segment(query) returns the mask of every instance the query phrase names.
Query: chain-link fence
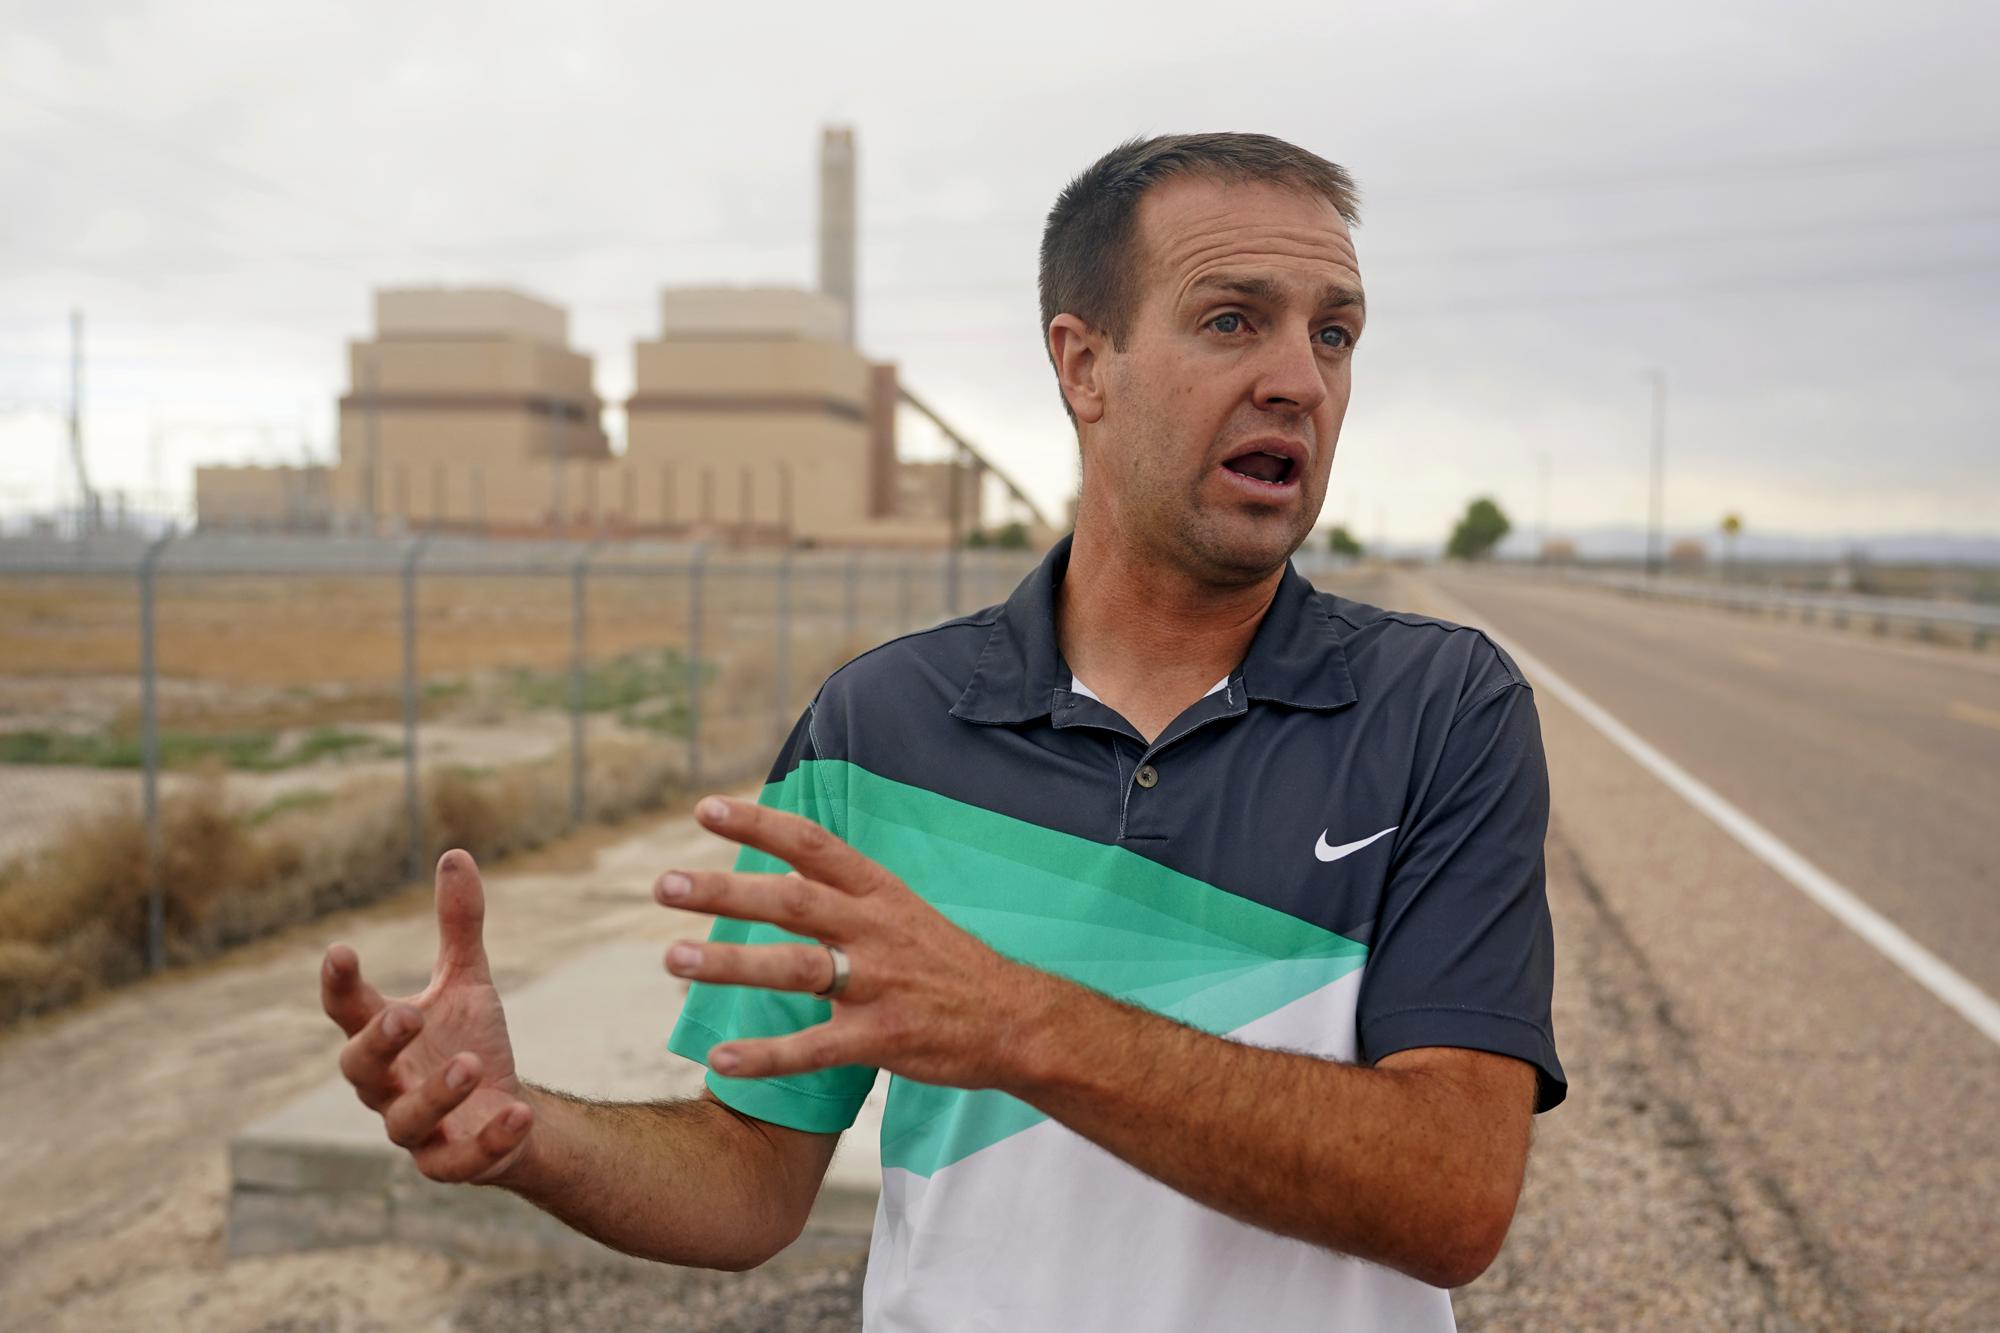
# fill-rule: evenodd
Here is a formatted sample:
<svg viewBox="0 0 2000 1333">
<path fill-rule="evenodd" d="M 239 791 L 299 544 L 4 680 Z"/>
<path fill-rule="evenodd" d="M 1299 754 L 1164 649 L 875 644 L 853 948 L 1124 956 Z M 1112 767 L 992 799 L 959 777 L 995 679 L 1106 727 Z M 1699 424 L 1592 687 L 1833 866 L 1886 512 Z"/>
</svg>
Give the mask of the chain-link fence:
<svg viewBox="0 0 2000 1333">
<path fill-rule="evenodd" d="M 532 846 L 580 824 L 656 807 L 673 793 L 757 778 L 812 692 L 832 669 L 875 643 L 1004 598 L 1037 558 L 1027 551 L 889 552 L 709 548 L 701 545 L 497 542 L 422 536 L 403 542 L 200 535 L 176 539 L 0 540 L 0 864 L 43 859 L 42 876 L 57 876 L 63 841 L 117 841 L 104 822 L 127 810 L 144 918 L 110 930 L 144 937 L 138 965 L 159 968 L 192 932 L 245 936 L 271 927 L 270 910 L 246 913 L 221 879 L 287 886 L 295 919 L 359 900 L 426 871 L 444 846 L 471 846 L 477 855 Z"/>
</svg>

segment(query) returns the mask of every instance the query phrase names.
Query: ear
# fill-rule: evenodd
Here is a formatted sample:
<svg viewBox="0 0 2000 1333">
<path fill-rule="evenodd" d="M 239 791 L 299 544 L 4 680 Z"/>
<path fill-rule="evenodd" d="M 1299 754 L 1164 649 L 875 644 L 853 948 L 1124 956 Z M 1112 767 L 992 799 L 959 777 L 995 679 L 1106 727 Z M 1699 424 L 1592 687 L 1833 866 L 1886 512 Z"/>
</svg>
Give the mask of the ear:
<svg viewBox="0 0 2000 1333">
<path fill-rule="evenodd" d="M 1064 312 L 1051 321 L 1047 333 L 1049 353 L 1057 374 L 1060 388 L 1079 424 L 1094 424 L 1104 416 L 1104 371 L 1108 340 L 1103 333 L 1091 329 L 1077 316 Z"/>
</svg>

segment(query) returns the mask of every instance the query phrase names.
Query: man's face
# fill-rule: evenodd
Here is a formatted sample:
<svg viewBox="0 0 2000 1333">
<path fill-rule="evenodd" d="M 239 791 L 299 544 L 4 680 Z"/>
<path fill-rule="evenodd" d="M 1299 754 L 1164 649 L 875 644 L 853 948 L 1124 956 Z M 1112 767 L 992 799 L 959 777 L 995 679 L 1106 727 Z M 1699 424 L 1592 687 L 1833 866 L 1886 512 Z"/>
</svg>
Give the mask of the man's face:
<svg viewBox="0 0 2000 1333">
<path fill-rule="evenodd" d="M 1098 503 L 1113 517 L 1120 538 L 1207 581 L 1239 582 L 1267 576 L 1305 540 L 1322 507 L 1338 435 L 1349 399 L 1352 352 L 1365 315 L 1357 261 L 1348 229 L 1331 203 L 1304 193 L 1265 185 L 1232 184 L 1193 176 L 1169 181 L 1148 192 L 1138 207 L 1137 303 L 1122 347 L 1104 354 L 1101 415 L 1084 432 L 1086 504 Z"/>
</svg>

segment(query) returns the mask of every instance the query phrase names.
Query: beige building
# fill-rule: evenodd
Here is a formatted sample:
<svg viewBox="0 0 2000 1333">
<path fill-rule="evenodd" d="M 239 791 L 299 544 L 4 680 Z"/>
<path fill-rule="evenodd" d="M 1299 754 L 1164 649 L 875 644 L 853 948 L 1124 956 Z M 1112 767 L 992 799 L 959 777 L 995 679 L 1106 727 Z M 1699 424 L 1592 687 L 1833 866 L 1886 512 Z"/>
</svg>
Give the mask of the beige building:
<svg viewBox="0 0 2000 1333">
<path fill-rule="evenodd" d="M 843 304 L 822 292 L 769 288 L 670 288 L 660 295 L 660 336 L 636 344 L 626 449 L 614 455 L 602 429 L 590 358 L 567 347 L 567 317 L 560 308 L 517 292 L 495 289 L 404 289 L 377 293 L 375 336 L 348 346 L 352 388 L 339 399 L 339 457 L 334 467 L 203 467 L 197 472 L 197 513 L 202 526 L 356 532 L 453 531 L 500 535 L 651 535 L 741 542 L 936 547 L 979 526 L 986 465 L 901 461 L 897 452 L 897 409 L 905 400 L 893 364 L 872 363 L 848 342 Z"/>
<path fill-rule="evenodd" d="M 857 208 L 853 131 L 830 128 L 823 137 L 820 182 L 820 291 L 773 287 L 678 287 L 661 293 L 659 337 L 636 344 L 626 448 L 614 456 L 602 426 L 590 358 L 568 347 L 568 318 L 562 308 L 510 289 L 411 288 L 376 293 L 374 337 L 349 344 L 350 389 L 339 401 L 338 462 L 329 469 L 203 468 L 196 479 L 200 524 L 368 532 L 435 530 L 528 535 L 647 534 L 758 542 L 938 546 L 979 526 L 988 464 L 970 445 L 900 387 L 895 365 L 872 363 L 854 346 Z M 902 464 L 897 454 L 897 418 L 906 403 L 950 438 L 953 462 Z"/>
<path fill-rule="evenodd" d="M 332 501 L 337 525 L 345 528 L 428 527 L 498 531 L 594 525 L 594 473 L 611 460 L 589 357 L 568 348 L 567 314 L 555 305 L 505 289 L 423 289 L 383 290 L 376 295 L 376 337 L 349 344 L 350 390 L 339 402 L 339 461 L 334 473 Z"/>
<path fill-rule="evenodd" d="M 896 384 L 893 367 L 873 365 L 846 341 L 843 305 L 825 294 L 785 288 L 686 288 L 662 293 L 660 337 L 635 346 L 634 394 L 627 404 L 628 445 L 621 465 L 641 502 L 633 517 L 639 524 L 762 535 L 786 541 L 862 541 L 894 513 Z"/>
<path fill-rule="evenodd" d="M 201 525 L 236 530 L 327 531 L 332 521 L 332 470 L 321 466 L 201 466 L 195 472 L 196 507 Z"/>
<path fill-rule="evenodd" d="M 821 292 L 768 288 L 671 288 L 661 294 L 660 336 L 637 344 L 626 450 L 614 456 L 602 429 L 590 358 L 567 347 L 567 316 L 558 306 L 502 289 L 400 289 L 377 293 L 375 336 L 348 346 L 351 387 L 339 401 L 338 463 L 332 468 L 202 468 L 197 477 L 197 515 L 205 526 L 392 532 L 422 530 L 533 534 L 654 534 L 740 541 L 936 545 L 949 539 L 951 517 L 940 464 L 901 465 L 896 455 L 897 381 L 893 365 L 871 363 L 848 342 L 843 304 Z"/>
</svg>

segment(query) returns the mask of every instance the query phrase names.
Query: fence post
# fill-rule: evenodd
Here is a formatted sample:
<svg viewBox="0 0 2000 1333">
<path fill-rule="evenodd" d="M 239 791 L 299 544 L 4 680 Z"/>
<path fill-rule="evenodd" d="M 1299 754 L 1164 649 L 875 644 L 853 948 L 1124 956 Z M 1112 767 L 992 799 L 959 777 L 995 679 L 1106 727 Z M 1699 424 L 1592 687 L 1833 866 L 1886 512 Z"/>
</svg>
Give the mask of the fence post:
<svg viewBox="0 0 2000 1333">
<path fill-rule="evenodd" d="M 704 546 L 697 544 L 689 561 L 688 688 L 689 727 L 688 738 L 688 766 L 690 786 L 698 792 L 702 786 L 702 660 L 704 567 L 706 551 Z"/>
<path fill-rule="evenodd" d="M 850 645 L 859 635 L 859 591 L 861 554 L 858 549 L 850 552 L 846 568 L 844 617 L 845 621 L 845 633 Z"/>
<path fill-rule="evenodd" d="M 791 622 L 792 618 L 791 594 L 793 550 L 787 545 L 781 553 L 776 572 L 774 670 L 774 730 L 780 744 L 789 728 Z"/>
<path fill-rule="evenodd" d="M 411 541 L 401 567 L 402 613 L 402 674 L 404 779 L 408 835 L 407 872 L 410 879 L 423 879 L 426 867 L 424 820 L 419 777 L 418 746 L 417 614 L 417 567 L 434 534 L 428 532 Z"/>
<path fill-rule="evenodd" d="M 599 538 L 587 544 L 571 567 L 572 618 L 571 633 L 572 662 L 569 695 L 571 718 L 571 764 L 570 825 L 575 828 L 584 821 L 586 781 L 585 709 L 587 684 L 586 625 L 586 584 L 589 563 L 603 544 Z"/>
<path fill-rule="evenodd" d="M 139 568 L 142 780 L 145 833 L 146 951 L 148 972 L 158 972 L 164 965 L 164 920 L 163 887 L 160 876 L 161 846 L 158 799 L 159 751 L 157 717 L 157 684 L 155 603 L 157 566 L 166 548 L 179 534 L 172 528 L 145 548 Z"/>
</svg>

